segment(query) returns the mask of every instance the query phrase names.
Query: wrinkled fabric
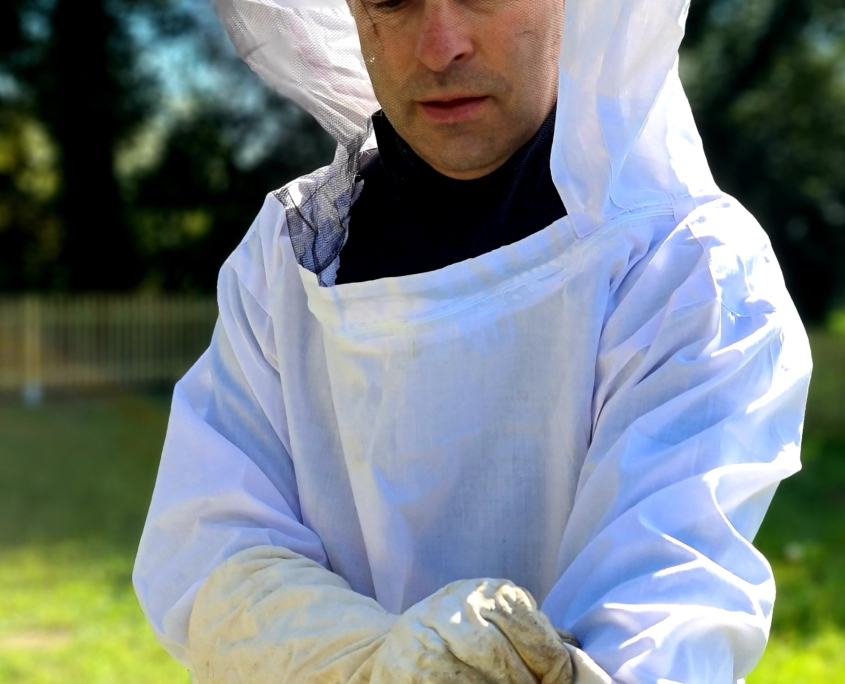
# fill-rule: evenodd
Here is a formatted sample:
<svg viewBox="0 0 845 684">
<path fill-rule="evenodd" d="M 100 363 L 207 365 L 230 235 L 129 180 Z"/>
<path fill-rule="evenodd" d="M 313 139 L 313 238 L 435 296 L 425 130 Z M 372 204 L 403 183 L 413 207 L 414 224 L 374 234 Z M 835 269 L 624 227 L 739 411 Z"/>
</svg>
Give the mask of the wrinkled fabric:
<svg viewBox="0 0 845 684">
<path fill-rule="evenodd" d="M 371 599 L 354 592 L 340 577 L 311 560 L 277 547 L 254 547 L 241 552 L 215 570 L 199 591 L 190 621 L 189 636 L 194 680 L 200 684 L 413 684 L 437 682 L 536 684 L 573 684 L 573 671 L 570 650 L 581 660 L 585 659 L 578 649 L 565 644 L 529 594 L 507 581 L 490 579 L 464 580 L 452 583 L 396 618 Z"/>
<path fill-rule="evenodd" d="M 809 345 L 765 233 L 739 203 L 714 187 L 677 73 L 677 52 L 688 5 L 676 0 L 567 1 L 551 174 L 570 215 L 519 241 L 436 271 L 332 287 L 295 251 L 290 217 L 305 215 L 330 228 L 319 252 L 336 256 L 345 237 L 326 213 L 351 206 L 357 189 L 335 184 L 323 203 L 307 199 L 347 171 L 329 167 L 285 187 L 285 206 L 272 194 L 222 271 L 218 287 L 220 316 L 211 347 L 177 387 L 158 479 L 133 576 L 138 596 L 158 638 L 173 655 L 192 668 L 188 629 L 195 597 L 208 576 L 235 554 L 261 545 L 290 549 L 331 571 L 396 616 L 453 582 L 475 577 L 504 577 L 533 594 L 555 628 L 573 632 L 588 657 L 617 684 L 729 684 L 750 673 L 765 648 L 775 594 L 770 566 L 751 544 L 779 482 L 798 470 L 803 414 L 811 367 Z M 329 128 L 343 112 L 353 138 L 336 131 L 340 146 L 365 137 L 366 92 L 367 82 L 360 63 L 347 79 L 324 32 L 309 33 L 308 26 L 328 27 L 346 37 L 337 44 L 351 56 L 354 27 L 342 2 L 229 0 L 235 15 L 257 7 L 292 18 L 268 38 L 314 63 L 299 74 L 295 94 Z M 271 58 L 260 62 L 270 81 L 287 73 Z M 307 6 L 329 14 L 312 23 Z"/>
<path fill-rule="evenodd" d="M 326 288 L 297 263 L 285 231 L 285 210 L 272 197 L 220 275 L 220 318 L 211 348 L 176 388 L 160 471 L 135 570 L 136 591 L 155 631 L 170 652 L 191 666 L 186 634 L 194 597 L 207 576 L 227 558 L 256 545 L 280 546 L 313 559 L 396 616 L 453 581 L 470 577 L 503 577 L 530 591 L 556 627 L 574 632 L 589 656 L 616 681 L 627 684 L 664 680 L 696 684 L 734 682 L 753 668 L 766 643 L 775 593 L 771 569 L 751 543 L 779 481 L 799 469 L 799 443 L 810 367 L 809 346 L 764 233 L 744 210 L 728 198 L 701 207 L 678 226 L 671 213 L 635 215 L 578 240 L 568 217 L 518 243 L 432 273 Z"/>
<path fill-rule="evenodd" d="M 710 172 L 696 126 L 678 74 L 678 50 L 683 36 L 690 0 L 610 0 L 599 3 L 588 0 L 567 0 L 560 64 L 558 120 L 568 122 L 556 135 L 552 165 L 552 174 L 578 234 L 582 237 L 629 211 L 659 206 L 670 206 L 678 223 L 704 199 L 720 194 Z"/>
<path fill-rule="evenodd" d="M 369 117 L 379 108 L 363 59 L 358 35 L 346 0 L 212 0 L 234 46 L 242 58 L 258 75 L 279 92 L 312 114 L 341 145 L 349 145 L 367 131 Z"/>
<path fill-rule="evenodd" d="M 566 647 L 570 654 L 570 661 L 572 668 L 572 672 L 573 684 L 614 684 L 609 675 L 603 670 L 582 650 L 570 644 L 565 644 Z M 745 684 L 741 682 L 738 684 Z"/>
</svg>

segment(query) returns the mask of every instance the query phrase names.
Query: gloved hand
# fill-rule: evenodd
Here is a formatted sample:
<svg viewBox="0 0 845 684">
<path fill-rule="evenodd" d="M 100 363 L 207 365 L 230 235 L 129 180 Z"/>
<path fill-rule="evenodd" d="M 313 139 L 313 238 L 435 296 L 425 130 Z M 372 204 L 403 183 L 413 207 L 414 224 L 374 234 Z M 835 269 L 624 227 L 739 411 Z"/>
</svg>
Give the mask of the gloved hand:
<svg viewBox="0 0 845 684">
<path fill-rule="evenodd" d="M 372 670 L 372 660 L 397 618 L 387 612 L 375 601 L 354 592 L 342 578 L 313 561 L 283 548 L 262 545 L 242 551 L 226 561 L 212 572 L 200 588 L 193 605 L 189 626 L 188 645 L 190 667 L 195 684 L 367 684 Z"/>
<path fill-rule="evenodd" d="M 469 580 L 452 583 L 398 617 L 385 612 L 375 601 L 352 591 L 343 579 L 314 562 L 283 548 L 257 547 L 239 553 L 214 570 L 196 596 L 190 623 L 189 646 L 193 676 L 199 684 L 432 684 L 459 682 L 463 684 L 571 684 L 573 672 L 569 650 L 527 592 L 504 580 Z"/>
<path fill-rule="evenodd" d="M 400 617 L 375 655 L 371 684 L 426 684 L 434 682 L 460 682 L 464 684 L 571 684 L 573 672 L 569 654 L 562 640 L 528 592 L 505 580 L 480 579 L 454 582 L 411 608 Z"/>
</svg>

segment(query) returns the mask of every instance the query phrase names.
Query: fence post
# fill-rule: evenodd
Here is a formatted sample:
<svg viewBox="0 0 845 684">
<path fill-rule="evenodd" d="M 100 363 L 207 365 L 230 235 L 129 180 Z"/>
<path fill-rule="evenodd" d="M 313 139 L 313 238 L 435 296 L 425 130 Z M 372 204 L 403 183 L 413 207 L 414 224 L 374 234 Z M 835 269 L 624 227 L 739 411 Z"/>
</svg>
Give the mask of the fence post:
<svg viewBox="0 0 845 684">
<path fill-rule="evenodd" d="M 25 404 L 30 405 L 40 404 L 43 399 L 41 301 L 37 295 L 28 295 L 23 300 L 23 324 L 22 328 L 23 340 L 24 368 L 24 382 L 22 392 L 22 397 Z"/>
</svg>

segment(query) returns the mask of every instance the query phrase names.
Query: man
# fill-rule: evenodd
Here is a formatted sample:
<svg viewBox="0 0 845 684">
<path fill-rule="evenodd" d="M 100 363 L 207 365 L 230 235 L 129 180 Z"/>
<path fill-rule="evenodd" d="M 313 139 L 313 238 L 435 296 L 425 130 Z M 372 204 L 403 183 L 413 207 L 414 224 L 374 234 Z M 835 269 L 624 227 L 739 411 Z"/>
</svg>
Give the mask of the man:
<svg viewBox="0 0 845 684">
<path fill-rule="evenodd" d="M 158 639 L 203 683 L 579 682 L 718 684 L 738 681 L 753 669 L 766 644 L 775 592 L 770 568 L 751 543 L 779 481 L 796 471 L 810 362 L 807 341 L 764 233 L 748 214 L 714 185 L 676 71 L 687 7 L 683 0 L 568 0 L 538 0 L 261 0 L 222 0 L 218 8 L 240 52 L 263 78 L 310 110 L 339 141 L 336 162 L 270 196 L 250 231 L 220 272 L 220 318 L 210 350 L 177 386 L 164 454 L 133 580 Z"/>
</svg>

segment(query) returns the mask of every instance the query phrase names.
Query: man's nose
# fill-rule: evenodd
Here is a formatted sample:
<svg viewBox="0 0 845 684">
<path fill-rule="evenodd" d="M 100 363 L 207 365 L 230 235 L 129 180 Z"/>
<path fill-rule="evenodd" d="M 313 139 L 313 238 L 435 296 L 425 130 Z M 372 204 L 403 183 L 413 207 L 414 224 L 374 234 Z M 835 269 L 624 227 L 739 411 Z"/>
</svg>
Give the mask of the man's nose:
<svg viewBox="0 0 845 684">
<path fill-rule="evenodd" d="M 434 72 L 444 72 L 453 62 L 467 60 L 474 51 L 474 46 L 467 29 L 467 20 L 455 5 L 454 0 L 424 0 L 423 17 L 415 53 L 417 58 L 427 67 Z"/>
</svg>

